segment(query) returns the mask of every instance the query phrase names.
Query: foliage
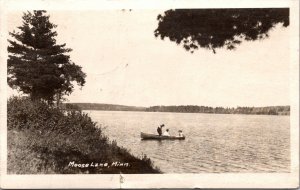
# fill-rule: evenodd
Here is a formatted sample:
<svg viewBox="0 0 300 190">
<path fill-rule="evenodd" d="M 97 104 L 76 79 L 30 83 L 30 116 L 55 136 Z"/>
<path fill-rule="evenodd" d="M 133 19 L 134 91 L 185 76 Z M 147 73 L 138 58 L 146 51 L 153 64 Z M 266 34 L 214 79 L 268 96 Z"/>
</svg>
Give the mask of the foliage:
<svg viewBox="0 0 300 190">
<path fill-rule="evenodd" d="M 33 13 L 30 12 L 24 13 L 22 26 L 18 27 L 19 31 L 18 32 L 14 31 L 10 34 L 14 40 L 8 40 L 9 44 L 8 49 L 8 82 L 9 86 L 30 95 L 32 100 L 40 100 L 42 99 L 51 104 L 56 97 L 59 101 L 63 95 L 69 95 L 73 90 L 74 86 L 72 82 L 77 82 L 78 85 L 83 86 L 85 83 L 86 74 L 82 72 L 81 67 L 72 62 L 67 54 L 73 50 L 65 47 L 67 44 L 57 45 L 55 39 L 57 32 L 53 30 L 57 27 L 49 21 L 50 16 L 45 15 L 46 11 L 33 11 Z"/>
<path fill-rule="evenodd" d="M 67 103 L 63 103 L 62 105 L 61 103 L 61 108 L 67 110 L 83 110 L 80 108 L 81 107 L 75 104 Z"/>
<path fill-rule="evenodd" d="M 258 107 L 241 107 L 231 108 L 202 106 L 192 105 L 167 106 L 160 106 L 142 107 L 128 106 L 108 104 L 88 103 L 67 103 L 63 105 L 64 109 L 71 110 L 99 110 L 122 111 L 135 111 L 158 112 L 173 112 L 196 113 L 206 113 L 229 114 L 243 114 L 266 115 L 290 115 L 290 106 L 280 106 Z"/>
<path fill-rule="evenodd" d="M 240 44 L 242 40 L 251 41 L 267 38 L 268 37 L 268 33 L 277 23 L 283 23 L 284 28 L 289 25 L 289 8 L 268 8 L 252 9 L 246 8 L 244 9 L 178 9 L 165 11 L 163 15 L 158 15 L 157 20 L 159 21 L 158 26 L 154 33 L 156 37 L 160 36 L 161 40 L 167 37 L 172 41 L 178 44 L 182 43 L 184 48 L 188 51 L 192 52 L 200 47 L 210 49 L 215 53 L 215 49 L 218 48 L 224 47 L 230 50 L 235 49 L 236 45 Z"/>
<path fill-rule="evenodd" d="M 260 107 L 242 107 L 232 108 L 214 107 L 216 108 L 205 106 L 198 106 L 188 105 L 186 106 L 153 106 L 149 108 L 146 109 L 146 111 L 153 112 L 174 112 L 195 113 L 205 113 L 226 114 L 244 114 L 263 115 L 289 115 L 290 113 L 290 106 L 280 106 Z"/>
<path fill-rule="evenodd" d="M 67 108 L 70 108 L 76 106 L 74 107 L 78 107 L 83 110 L 104 110 L 121 111 L 145 111 L 145 108 L 143 107 L 129 106 L 119 105 L 109 104 L 91 103 L 64 103 L 66 104 L 62 104 Z"/>
<path fill-rule="evenodd" d="M 147 159 L 137 158 L 132 155 L 124 148 L 119 147 L 116 142 L 110 142 L 108 138 L 103 134 L 101 129 L 88 115 L 78 111 L 62 111 L 57 108 L 53 108 L 42 102 L 32 102 L 30 99 L 14 97 L 9 99 L 8 104 L 7 127 L 8 125 L 8 173 L 26 174 L 47 173 L 141 173 L 157 173 L 161 171 L 154 168 L 151 160 Z M 68 167 L 70 161 L 77 163 L 89 163 L 93 162 L 110 163 L 114 162 L 131 163 L 130 167 L 91 168 Z"/>
</svg>

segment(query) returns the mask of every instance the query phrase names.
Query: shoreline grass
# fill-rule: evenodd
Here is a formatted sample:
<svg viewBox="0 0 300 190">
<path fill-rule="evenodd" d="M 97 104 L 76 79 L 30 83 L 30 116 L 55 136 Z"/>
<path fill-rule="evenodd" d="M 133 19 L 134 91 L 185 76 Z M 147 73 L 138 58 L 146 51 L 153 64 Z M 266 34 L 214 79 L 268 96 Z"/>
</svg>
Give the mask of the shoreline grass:
<svg viewBox="0 0 300 190">
<path fill-rule="evenodd" d="M 8 134 L 8 167 L 8 174 L 66 174 L 89 173 L 93 174 L 100 173 L 129 173 L 162 173 L 159 169 L 155 167 L 150 159 L 146 157 L 138 158 L 129 153 L 127 149 L 118 146 L 116 141 L 110 141 L 108 137 L 103 134 L 101 129 L 91 119 L 88 115 L 83 113 L 79 110 L 64 111 L 58 108 L 50 107 L 46 104 L 41 102 L 32 102 L 27 98 L 13 97 L 8 100 L 7 122 Z M 95 167 L 95 163 L 109 164 L 107 166 Z M 123 163 L 129 163 L 125 167 Z"/>
</svg>

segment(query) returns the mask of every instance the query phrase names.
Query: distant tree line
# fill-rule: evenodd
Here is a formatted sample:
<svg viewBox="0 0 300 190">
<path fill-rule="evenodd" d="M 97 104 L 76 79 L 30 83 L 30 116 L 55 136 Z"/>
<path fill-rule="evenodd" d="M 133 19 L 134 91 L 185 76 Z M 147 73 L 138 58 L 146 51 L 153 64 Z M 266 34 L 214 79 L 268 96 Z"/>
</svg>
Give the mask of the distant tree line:
<svg viewBox="0 0 300 190">
<path fill-rule="evenodd" d="M 156 112 L 168 112 L 191 113 L 200 113 L 223 114 L 241 114 L 264 115 L 290 115 L 290 106 L 279 106 L 257 107 L 241 107 L 233 108 L 225 107 L 227 108 L 221 107 L 216 107 L 200 106 L 192 105 L 170 106 L 161 106 L 141 107 L 129 106 L 109 104 L 89 103 L 66 103 L 62 105 L 64 109 L 68 109 L 95 110 L 118 111 L 133 111 Z"/>
<path fill-rule="evenodd" d="M 91 103 L 64 103 L 62 106 L 63 109 L 74 110 L 78 109 L 85 110 L 99 110 L 116 111 L 145 111 L 146 108 L 144 107 L 127 106 L 121 105 L 107 104 Z"/>
<path fill-rule="evenodd" d="M 172 112 L 193 113 L 205 113 L 226 114 L 244 114 L 263 115 L 289 115 L 290 113 L 290 106 L 279 106 L 259 107 L 244 107 L 230 108 L 218 107 L 212 108 L 214 107 L 203 106 L 187 105 L 185 106 L 154 106 L 147 108 L 146 107 L 146 111 L 151 112 Z"/>
</svg>

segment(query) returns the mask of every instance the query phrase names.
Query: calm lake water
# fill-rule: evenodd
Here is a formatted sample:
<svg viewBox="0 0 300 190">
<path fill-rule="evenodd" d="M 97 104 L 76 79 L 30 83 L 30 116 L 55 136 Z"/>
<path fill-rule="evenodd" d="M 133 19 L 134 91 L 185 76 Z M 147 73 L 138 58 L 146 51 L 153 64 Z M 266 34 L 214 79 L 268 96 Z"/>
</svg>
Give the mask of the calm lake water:
<svg viewBox="0 0 300 190">
<path fill-rule="evenodd" d="M 246 115 L 201 114 L 197 113 L 182 113 L 138 112 L 104 111 L 85 111 L 102 127 L 105 134 L 112 140 L 116 140 L 119 145 L 129 149 L 131 153 L 139 157 L 145 154 L 165 173 L 197 173 L 206 172 L 210 173 L 223 172 L 290 172 L 290 135 L 289 131 L 290 127 L 289 116 Z M 163 123 L 167 126 L 163 129 L 170 128 L 170 135 L 177 135 L 177 130 L 182 129 L 187 139 L 181 141 L 177 140 L 153 141 L 141 140 L 139 132 L 156 133 L 157 126 Z"/>
</svg>

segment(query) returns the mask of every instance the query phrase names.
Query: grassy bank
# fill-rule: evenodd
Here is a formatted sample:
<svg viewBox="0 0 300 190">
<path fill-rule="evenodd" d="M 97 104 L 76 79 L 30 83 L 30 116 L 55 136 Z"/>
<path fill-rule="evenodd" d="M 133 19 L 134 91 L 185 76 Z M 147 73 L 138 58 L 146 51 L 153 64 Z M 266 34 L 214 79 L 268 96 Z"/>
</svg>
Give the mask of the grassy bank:
<svg viewBox="0 0 300 190">
<path fill-rule="evenodd" d="M 154 167 L 150 159 L 144 156 L 140 158 L 133 156 L 124 148 L 118 146 L 116 142 L 112 142 L 104 135 L 99 127 L 93 122 L 89 116 L 79 111 L 61 111 L 60 109 L 50 107 L 44 103 L 38 102 L 33 102 L 28 99 L 15 97 L 9 99 L 8 104 L 7 118 L 8 136 L 8 173 L 13 174 L 61 173 L 150 173 L 159 173 L 160 171 Z"/>
</svg>

